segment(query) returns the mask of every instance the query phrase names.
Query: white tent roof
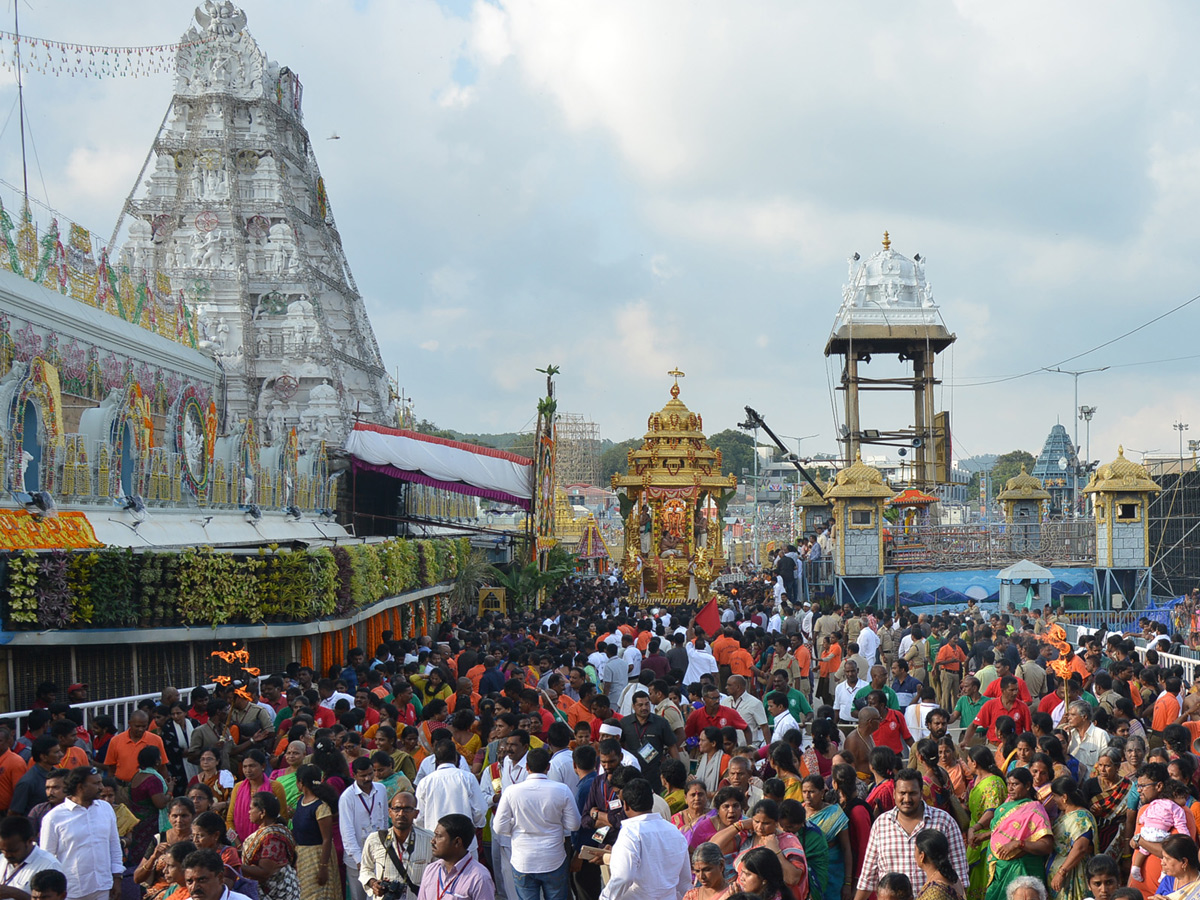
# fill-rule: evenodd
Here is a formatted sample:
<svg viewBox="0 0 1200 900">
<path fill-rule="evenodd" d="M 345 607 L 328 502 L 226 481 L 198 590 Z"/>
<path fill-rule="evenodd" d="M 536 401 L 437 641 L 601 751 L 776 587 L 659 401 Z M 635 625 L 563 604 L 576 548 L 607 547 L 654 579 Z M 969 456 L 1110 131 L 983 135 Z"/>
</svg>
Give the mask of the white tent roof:
<svg viewBox="0 0 1200 900">
<path fill-rule="evenodd" d="M 1053 574 L 1050 570 L 1027 559 L 1024 559 L 998 572 L 998 578 L 1003 583 L 1008 583 L 1028 581 L 1035 583 L 1047 583 L 1053 581 Z"/>
</svg>

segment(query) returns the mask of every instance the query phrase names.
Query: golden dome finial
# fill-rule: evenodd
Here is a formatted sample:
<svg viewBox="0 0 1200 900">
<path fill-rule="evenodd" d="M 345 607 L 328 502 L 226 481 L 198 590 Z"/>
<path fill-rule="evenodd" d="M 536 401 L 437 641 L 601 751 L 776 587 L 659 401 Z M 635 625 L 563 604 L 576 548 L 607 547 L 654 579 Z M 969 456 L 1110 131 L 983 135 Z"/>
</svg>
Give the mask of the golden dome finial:
<svg viewBox="0 0 1200 900">
<path fill-rule="evenodd" d="M 856 452 L 855 463 L 861 463 L 862 459 L 861 454 L 861 448 L 856 448 Z"/>
<path fill-rule="evenodd" d="M 681 371 L 678 367 L 676 367 L 667 373 L 669 376 L 674 377 L 675 381 L 670 391 L 672 398 L 677 399 L 679 395 L 680 391 L 678 380 L 681 377 L 685 377 L 685 373 Z"/>
<path fill-rule="evenodd" d="M 1118 450 L 1118 456 L 1119 458 L 1123 458 L 1124 454 L 1123 453 L 1123 445 L 1119 445 Z"/>
<path fill-rule="evenodd" d="M 889 250 L 891 243 L 889 233 L 886 229 L 883 238 L 882 245 L 885 250 Z"/>
</svg>

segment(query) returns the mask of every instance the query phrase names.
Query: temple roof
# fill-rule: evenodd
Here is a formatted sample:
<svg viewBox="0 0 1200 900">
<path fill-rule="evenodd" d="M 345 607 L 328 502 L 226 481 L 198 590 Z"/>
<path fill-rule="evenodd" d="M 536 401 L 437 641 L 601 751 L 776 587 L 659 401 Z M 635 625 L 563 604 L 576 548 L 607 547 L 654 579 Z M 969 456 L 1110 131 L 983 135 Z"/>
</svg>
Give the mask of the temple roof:
<svg viewBox="0 0 1200 900">
<path fill-rule="evenodd" d="M 1023 463 L 1020 473 L 1007 480 L 1004 490 L 997 495 L 997 499 L 1001 501 L 1034 500 L 1047 500 L 1051 498 L 1050 493 L 1044 489 L 1040 480 L 1027 472 Z"/>
<path fill-rule="evenodd" d="M 853 465 L 839 471 L 835 477 L 834 486 L 825 492 L 829 499 L 837 498 L 889 498 L 893 496 L 893 491 L 886 483 L 881 472 L 877 469 L 862 462 L 860 454 Z"/>
<path fill-rule="evenodd" d="M 1150 478 L 1144 467 L 1125 458 L 1122 445 L 1119 449 L 1117 458 L 1096 470 L 1088 484 L 1083 490 L 1084 493 L 1115 492 L 1139 492 L 1148 493 L 1161 491 L 1160 486 Z"/>
</svg>

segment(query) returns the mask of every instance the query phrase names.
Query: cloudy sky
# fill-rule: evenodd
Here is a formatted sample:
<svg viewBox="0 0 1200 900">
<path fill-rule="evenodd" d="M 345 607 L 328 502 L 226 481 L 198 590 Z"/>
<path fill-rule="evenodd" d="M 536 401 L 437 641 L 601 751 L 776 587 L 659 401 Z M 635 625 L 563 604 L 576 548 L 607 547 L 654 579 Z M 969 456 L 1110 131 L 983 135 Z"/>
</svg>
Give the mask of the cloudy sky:
<svg viewBox="0 0 1200 900">
<path fill-rule="evenodd" d="M 922 253 L 945 321 L 959 341 L 942 359 L 938 407 L 951 410 L 957 455 L 1039 448 L 1059 418 L 1072 428 L 1072 378 L 1051 373 L 994 383 L 1045 366 L 1114 368 L 1080 378 L 1080 403 L 1096 405 L 1091 456 L 1111 459 L 1118 443 L 1140 450 L 1175 451 L 1180 420 L 1200 439 L 1196 368 L 1200 301 L 1095 352 L 1065 362 L 1200 295 L 1200 82 L 1192 43 L 1200 10 L 1186 3 L 830 3 L 676 0 L 444 0 L 247 0 L 248 28 L 268 55 L 297 71 L 304 84 L 305 115 L 355 277 L 365 294 L 387 366 L 415 398 L 417 415 L 466 432 L 529 428 L 546 363 L 560 364 L 560 409 L 589 415 L 615 441 L 643 432 L 646 414 L 667 400 L 668 368 L 687 371 L 683 397 L 713 431 L 734 425 L 751 403 L 784 435 L 810 435 L 805 451 L 834 450 L 833 371 L 822 356 L 852 252 L 873 253 L 887 228 L 899 253 Z M 110 232 L 170 100 L 172 78 L 78 80 L 31 73 L 26 92 L 37 162 L 30 189 L 94 231 Z M 19 0 L 25 34 L 90 43 L 149 44 L 176 40 L 189 24 L 193 3 Z M 864 427 L 909 425 L 910 401 L 868 404 Z M 15 116 L 0 137 L 0 178 L 20 182 Z M 16 98 L 9 76 L 0 87 L 0 116 Z M 896 371 L 880 359 L 868 374 Z"/>
</svg>

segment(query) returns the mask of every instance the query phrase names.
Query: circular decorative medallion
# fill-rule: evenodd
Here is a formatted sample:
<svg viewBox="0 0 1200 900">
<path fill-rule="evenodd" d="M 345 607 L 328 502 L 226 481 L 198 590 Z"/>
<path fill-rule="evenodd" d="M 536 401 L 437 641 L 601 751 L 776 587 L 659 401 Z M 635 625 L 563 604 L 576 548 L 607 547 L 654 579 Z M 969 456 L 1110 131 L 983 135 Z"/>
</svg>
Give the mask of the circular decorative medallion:
<svg viewBox="0 0 1200 900">
<path fill-rule="evenodd" d="M 245 174 L 251 174 L 257 169 L 260 157 L 258 153 L 252 150 L 242 150 L 237 154 L 235 164 L 238 172 Z"/>
<path fill-rule="evenodd" d="M 203 168 L 212 171 L 218 170 L 223 167 L 223 160 L 220 151 L 215 149 L 202 150 L 199 156 L 199 160 Z"/>
<path fill-rule="evenodd" d="M 296 394 L 299 386 L 298 379 L 291 375 L 284 374 L 278 377 L 274 383 L 274 392 L 276 396 L 284 400 L 291 400 Z"/>
<path fill-rule="evenodd" d="M 191 170 L 195 157 L 194 151 L 186 149 L 178 152 L 174 155 L 175 163 L 177 170 Z"/>
<path fill-rule="evenodd" d="M 198 494 L 206 487 L 209 473 L 208 468 L 209 449 L 207 445 L 208 437 L 205 422 L 205 416 L 200 401 L 193 388 L 187 388 L 179 406 L 178 419 L 176 425 L 176 449 L 182 460 L 184 478 L 194 493 Z"/>
<path fill-rule="evenodd" d="M 153 218 L 152 223 L 152 238 L 155 243 L 162 243 L 168 236 L 172 227 L 172 217 L 163 213 Z"/>
<path fill-rule="evenodd" d="M 208 233 L 215 229 L 219 223 L 219 219 L 215 211 L 209 210 L 204 210 L 196 215 L 194 222 L 196 229 L 203 233 Z"/>
<path fill-rule="evenodd" d="M 254 215 L 247 220 L 246 225 L 247 234 L 252 237 L 259 240 L 266 238 L 268 236 L 270 228 L 270 220 L 261 215 Z"/>
</svg>

